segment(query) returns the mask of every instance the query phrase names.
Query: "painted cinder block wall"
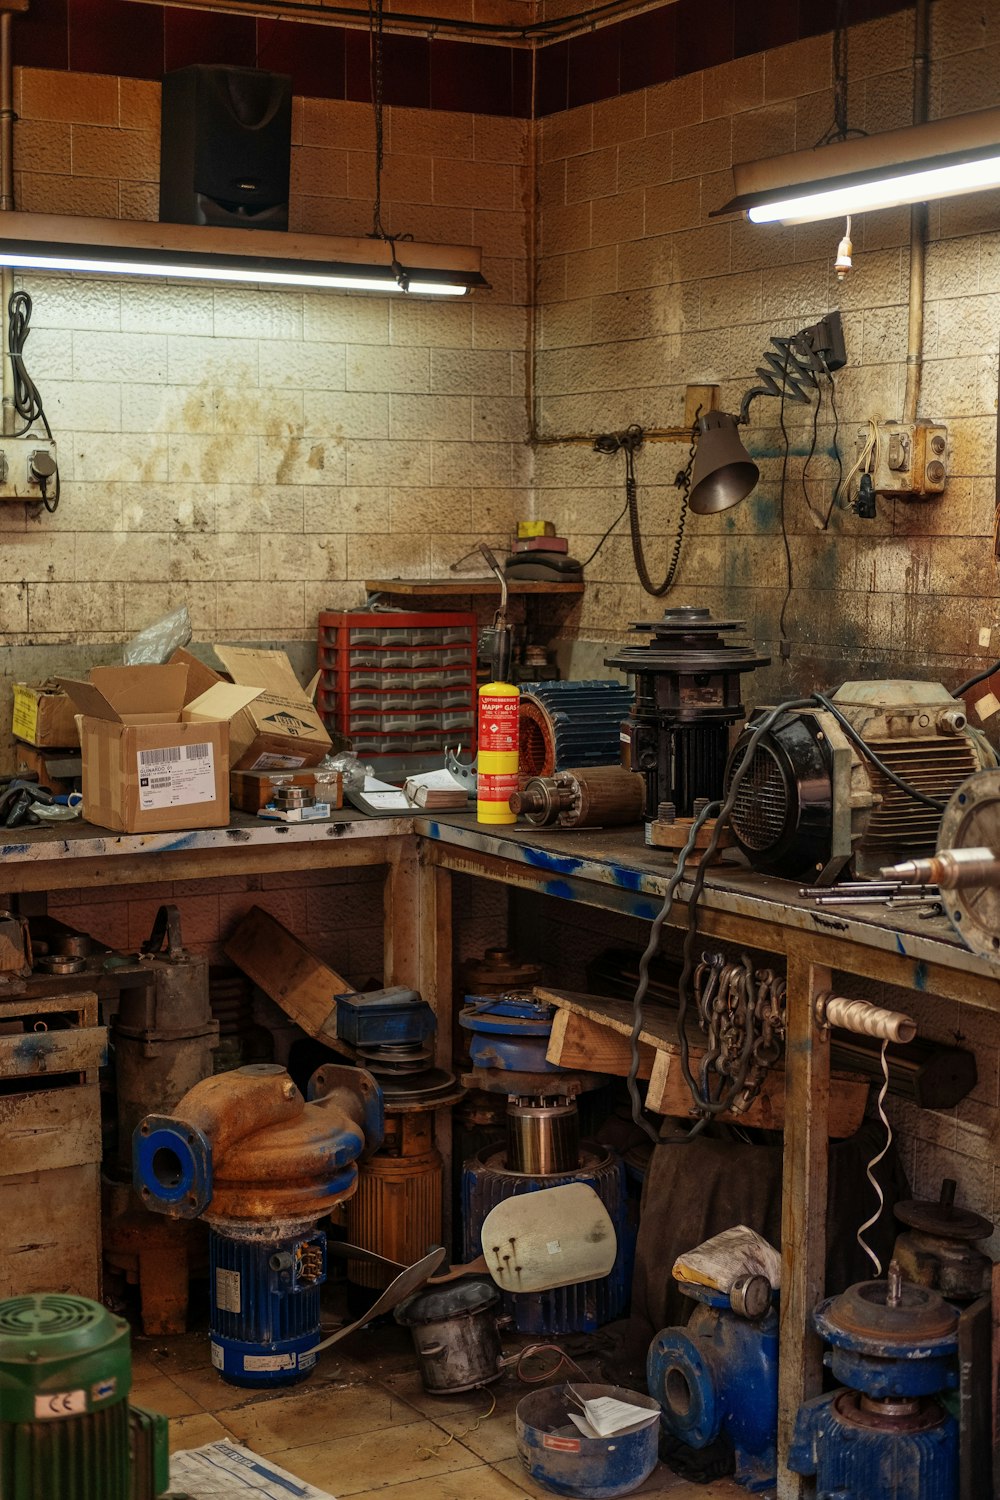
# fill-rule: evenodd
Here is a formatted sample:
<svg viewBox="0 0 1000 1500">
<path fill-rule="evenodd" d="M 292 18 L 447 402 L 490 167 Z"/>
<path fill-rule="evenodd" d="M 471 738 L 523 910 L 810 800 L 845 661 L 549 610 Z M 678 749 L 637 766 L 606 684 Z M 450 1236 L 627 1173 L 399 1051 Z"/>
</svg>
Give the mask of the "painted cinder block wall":
<svg viewBox="0 0 1000 1500">
<path fill-rule="evenodd" d="M 542 434 L 680 424 L 687 382 L 716 381 L 724 409 L 736 411 L 773 334 L 792 334 L 836 306 L 842 310 L 849 365 L 834 377 L 840 446 L 848 467 L 867 417 L 900 417 L 905 377 L 909 210 L 871 214 L 854 222 L 855 271 L 840 285 L 832 269 L 843 222 L 784 228 L 710 216 L 732 193 L 731 163 L 815 145 L 833 121 L 830 36 L 826 34 L 546 117 L 539 126 L 538 425 Z M 874 522 L 837 509 L 826 531 L 816 528 L 803 494 L 802 473 L 812 438 L 812 411 L 784 403 L 791 450 L 784 493 L 794 581 L 784 620 L 792 655 L 782 664 L 778 621 L 787 583 L 780 523 L 781 436 L 779 400 L 763 397 L 753 403 L 746 443 L 761 465 L 761 483 L 749 501 L 720 517 L 689 519 L 674 603 L 699 603 L 746 620 L 749 632 L 776 660 L 748 689 L 759 702 L 787 688 L 830 687 L 853 677 L 939 676 L 953 686 L 973 661 L 1000 656 L 993 541 L 1000 285 L 1000 195 L 993 193 L 935 203 L 930 209 L 924 375 L 920 414 L 948 422 L 951 441 L 948 493 L 936 502 L 881 502 Z M 1000 103 L 1000 9 L 966 0 L 937 0 L 932 9 L 931 116 L 938 117 Z M 538 449 L 535 461 L 536 504 L 570 534 L 573 551 L 585 557 L 622 506 L 623 460 L 559 446 Z M 850 28 L 849 125 L 872 133 L 909 123 L 913 11 L 907 10 Z M 623 523 L 589 568 L 578 636 L 588 642 L 619 641 L 629 622 L 663 608 L 639 589 Z M 686 454 L 681 446 L 648 444 L 638 458 L 640 506 L 651 574 L 663 577 L 680 504 L 672 481 Z M 832 498 L 834 422 L 826 393 L 807 485 L 813 510 L 823 516 Z"/>
</svg>

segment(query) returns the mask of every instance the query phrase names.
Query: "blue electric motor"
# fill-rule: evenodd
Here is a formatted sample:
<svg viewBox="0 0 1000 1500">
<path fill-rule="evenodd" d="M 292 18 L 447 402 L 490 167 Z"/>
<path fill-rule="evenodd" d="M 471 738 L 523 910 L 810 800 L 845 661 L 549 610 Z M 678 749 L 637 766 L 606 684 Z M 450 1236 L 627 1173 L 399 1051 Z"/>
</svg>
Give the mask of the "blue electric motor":
<svg viewBox="0 0 1000 1500">
<path fill-rule="evenodd" d="M 612 1271 L 604 1278 L 537 1293 L 503 1294 L 503 1311 L 517 1331 L 534 1334 L 559 1334 L 591 1331 L 627 1314 L 635 1236 L 629 1225 L 624 1169 L 620 1158 L 596 1143 L 583 1142 L 579 1149 L 577 1166 L 543 1174 L 521 1173 L 509 1169 L 507 1153 L 501 1148 L 487 1148 L 465 1162 L 462 1181 L 464 1258 L 468 1260 L 481 1253 L 481 1227 L 491 1209 L 511 1196 L 578 1181 L 593 1187 L 610 1214 L 617 1235 L 618 1251 Z"/>
<path fill-rule="evenodd" d="M 837 1298 L 822 1301 L 815 1313 L 816 1328 L 832 1347 L 824 1359 L 843 1387 L 804 1404 L 798 1413 L 787 1465 L 795 1473 L 816 1476 L 818 1500 L 956 1500 L 958 1489 L 958 1426 L 937 1398 L 939 1393 L 957 1387 L 957 1313 L 937 1292 L 902 1281 L 894 1262 L 888 1279 L 859 1283 Z"/>
<path fill-rule="evenodd" d="M 728 1294 L 702 1285 L 682 1283 L 681 1290 L 699 1303 L 686 1326 L 663 1329 L 652 1342 L 647 1356 L 647 1386 L 662 1407 L 662 1424 L 676 1439 L 696 1449 L 705 1448 L 723 1434 L 731 1440 L 735 1451 L 737 1482 L 754 1492 L 774 1486 L 777 1472 L 776 1440 L 778 1395 L 778 1317 L 771 1305 L 771 1289 L 765 1277 L 750 1276 L 737 1283 Z"/>
<path fill-rule="evenodd" d="M 146 1116 L 133 1137 L 134 1184 L 148 1208 L 175 1218 L 203 1217 L 209 1227 L 211 1290 L 211 1359 L 225 1380 L 240 1386 L 267 1387 L 294 1383 L 311 1373 L 320 1341 L 320 1290 L 326 1274 L 326 1237 L 316 1224 L 355 1189 L 358 1159 L 379 1146 L 383 1135 L 383 1094 L 372 1076 L 360 1069 L 326 1063 L 311 1077 L 306 1100 L 283 1068 L 261 1063 L 204 1079 L 186 1093 L 169 1116 Z"/>
</svg>

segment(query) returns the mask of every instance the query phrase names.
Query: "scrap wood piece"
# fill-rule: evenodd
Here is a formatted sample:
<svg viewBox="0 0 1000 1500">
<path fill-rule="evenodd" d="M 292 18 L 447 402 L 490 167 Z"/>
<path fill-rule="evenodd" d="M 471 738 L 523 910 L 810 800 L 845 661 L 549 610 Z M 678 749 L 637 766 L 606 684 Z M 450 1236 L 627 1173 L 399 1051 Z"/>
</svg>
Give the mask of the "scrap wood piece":
<svg viewBox="0 0 1000 1500">
<path fill-rule="evenodd" d="M 352 991 L 353 986 L 325 963 L 281 923 L 263 908 L 253 906 L 224 945 L 224 953 L 298 1025 L 310 1036 L 352 1056 L 351 1050 L 337 1039 L 335 996 Z"/>
<path fill-rule="evenodd" d="M 692 1096 L 680 1066 L 679 1054 L 659 1051 L 655 1054 L 645 1105 L 652 1112 L 672 1117 L 690 1118 L 695 1112 Z M 832 1138 L 844 1139 L 856 1133 L 863 1121 L 869 1092 L 869 1081 L 861 1075 L 836 1072 L 831 1074 L 828 1135 Z M 724 1112 L 714 1117 L 722 1123 L 735 1123 L 762 1129 L 783 1130 L 785 1123 L 785 1071 L 779 1063 L 771 1069 L 751 1105 L 740 1115 Z M 691 1049 L 690 1066 L 696 1077 L 703 1053 Z"/>
<path fill-rule="evenodd" d="M 572 1069 L 627 1076 L 631 1060 L 632 1004 L 624 999 L 586 995 L 536 986 L 532 993 L 557 1007 L 546 1055 L 548 1061 Z M 651 1112 L 684 1119 L 692 1117 L 694 1105 L 680 1066 L 675 1011 L 653 1005 L 644 1008 L 643 1025 L 639 1035 L 640 1079 L 650 1080 L 646 1103 Z M 830 1137 L 847 1138 L 861 1126 L 868 1095 L 868 1080 L 858 1073 L 838 1072 L 833 1075 L 838 1086 L 831 1096 Z M 716 1117 L 722 1122 L 776 1130 L 784 1129 L 784 1068 L 779 1064 L 771 1070 L 755 1100 L 742 1116 L 727 1112 Z M 690 1067 L 696 1075 L 705 1049 L 692 1044 L 689 1053 Z"/>
</svg>

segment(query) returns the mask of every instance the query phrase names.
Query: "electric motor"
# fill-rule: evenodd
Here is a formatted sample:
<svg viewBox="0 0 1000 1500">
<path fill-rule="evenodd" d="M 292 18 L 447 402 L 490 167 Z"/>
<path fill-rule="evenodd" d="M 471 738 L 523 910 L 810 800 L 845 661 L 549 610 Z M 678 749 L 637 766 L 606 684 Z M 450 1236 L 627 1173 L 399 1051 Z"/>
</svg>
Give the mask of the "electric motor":
<svg viewBox="0 0 1000 1500">
<path fill-rule="evenodd" d="M 153 1500 L 168 1488 L 167 1419 L 128 1405 L 131 1377 L 129 1325 L 94 1301 L 66 1294 L 35 1294 L 0 1301 L 0 1494 L 7 1500 Z"/>
<path fill-rule="evenodd" d="M 666 610 L 661 620 L 635 622 L 632 630 L 652 637 L 642 646 L 628 645 L 606 659 L 604 664 L 635 675 L 635 699 L 628 718 L 621 724 L 621 763 L 642 776 L 645 790 L 645 819 L 656 820 L 660 803 L 672 803 L 679 817 L 691 816 L 698 799 L 720 797 L 729 745 L 729 727 L 745 714 L 741 699 L 741 675 L 770 663 L 750 646 L 725 638 L 744 624 L 742 620 L 714 619 L 709 609 L 688 607 Z"/>
<path fill-rule="evenodd" d="M 858 875 L 874 874 L 897 859 L 933 852 L 942 813 L 894 784 L 853 743 L 836 717 L 823 709 L 803 708 L 784 713 L 759 741 L 750 766 L 739 785 L 731 817 L 732 834 L 754 868 L 787 878 L 832 881 L 850 864 Z M 970 773 L 996 760 L 985 738 L 968 726 L 963 705 L 937 683 L 894 681 L 844 684 L 830 699 L 888 769 L 933 801 L 943 803 Z M 733 749 L 725 774 L 726 793 L 745 757 L 751 735 L 769 709 L 756 709 Z"/>
</svg>

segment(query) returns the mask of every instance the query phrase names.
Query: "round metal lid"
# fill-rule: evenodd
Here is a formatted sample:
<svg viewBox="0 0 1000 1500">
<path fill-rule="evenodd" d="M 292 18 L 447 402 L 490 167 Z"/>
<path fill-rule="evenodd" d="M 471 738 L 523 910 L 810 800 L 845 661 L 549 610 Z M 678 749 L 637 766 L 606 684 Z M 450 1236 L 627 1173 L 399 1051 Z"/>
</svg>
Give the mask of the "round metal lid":
<svg viewBox="0 0 1000 1500">
<path fill-rule="evenodd" d="M 891 1357 L 905 1353 L 914 1346 L 924 1348 L 931 1344 L 955 1341 L 958 1322 L 957 1314 L 938 1292 L 906 1282 L 900 1284 L 898 1303 L 890 1305 L 888 1280 L 873 1280 L 853 1285 L 840 1295 L 820 1304 L 815 1315 L 817 1330 L 833 1344 Z"/>
<path fill-rule="evenodd" d="M 994 1226 L 990 1220 L 970 1210 L 956 1207 L 950 1204 L 928 1200 L 908 1200 L 895 1204 L 894 1215 L 904 1224 L 920 1232 L 939 1238 L 973 1242 L 987 1237 L 993 1232 Z"/>
<path fill-rule="evenodd" d="M 710 671 L 750 671 L 769 663 L 770 658 L 758 655 L 755 647 L 725 641 L 724 634 L 744 627 L 744 620 L 715 618 L 709 609 L 686 607 L 666 611 L 660 620 L 633 622 L 633 632 L 652 634 L 653 639 L 641 645 L 626 645 L 604 660 L 606 664 L 628 672 L 653 671 L 705 672 Z"/>
<path fill-rule="evenodd" d="M 438 1322 L 461 1316 L 469 1316 L 487 1310 L 499 1301 L 500 1291 L 492 1281 L 478 1278 L 457 1281 L 441 1287 L 420 1291 L 409 1298 L 396 1309 L 394 1315 L 397 1322 L 406 1325 Z"/>
</svg>

